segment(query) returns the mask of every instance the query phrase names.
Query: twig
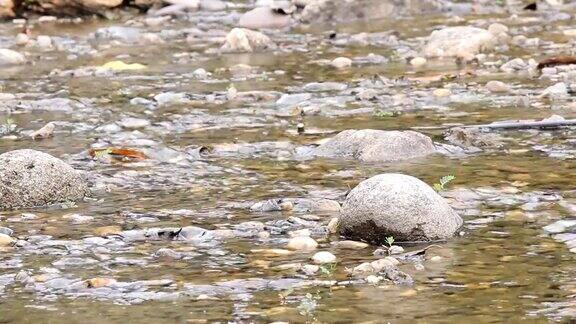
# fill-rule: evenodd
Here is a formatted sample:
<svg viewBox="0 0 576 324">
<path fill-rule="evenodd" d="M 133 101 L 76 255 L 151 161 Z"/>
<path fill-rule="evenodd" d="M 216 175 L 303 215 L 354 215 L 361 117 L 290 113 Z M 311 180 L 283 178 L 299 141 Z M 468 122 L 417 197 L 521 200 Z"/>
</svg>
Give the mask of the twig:
<svg viewBox="0 0 576 324">
<path fill-rule="evenodd" d="M 571 119 L 569 120 L 531 121 L 505 122 L 480 125 L 473 125 L 461 126 L 464 128 L 478 128 L 501 129 L 523 129 L 546 128 L 552 128 L 565 127 L 576 126 L 576 119 Z"/>
</svg>

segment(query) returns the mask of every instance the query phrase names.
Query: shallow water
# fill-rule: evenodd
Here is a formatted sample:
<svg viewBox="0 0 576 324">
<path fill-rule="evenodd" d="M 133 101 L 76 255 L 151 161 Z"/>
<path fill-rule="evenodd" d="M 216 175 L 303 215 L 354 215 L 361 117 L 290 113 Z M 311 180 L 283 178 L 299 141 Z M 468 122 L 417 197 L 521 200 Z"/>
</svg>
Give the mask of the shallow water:
<svg viewBox="0 0 576 324">
<path fill-rule="evenodd" d="M 561 101 L 536 98 L 552 81 L 534 76 L 505 74 L 486 65 L 459 66 L 450 60 L 431 61 L 425 68 L 415 69 L 394 56 L 399 47 L 418 49 L 421 39 L 440 26 L 473 23 L 485 26 L 498 20 L 512 28 L 512 32 L 568 46 L 554 29 L 571 25 L 562 21 L 527 33 L 544 18 L 544 13 L 519 15 L 539 18 L 532 22 L 512 21 L 503 14 L 468 16 L 458 23 L 449 15 L 410 16 L 367 23 L 344 23 L 330 27 L 298 28 L 270 34 L 285 50 L 269 53 L 216 55 L 204 50 L 219 48 L 222 37 L 231 27 L 227 15 L 234 17 L 235 10 L 192 13 L 156 27 L 137 27 L 158 35 L 163 29 L 176 31 L 161 44 L 145 45 L 107 39 L 89 39 L 98 28 L 126 25 L 126 18 L 110 22 L 89 21 L 77 24 L 35 24 L 31 33 L 62 37 L 63 49 L 44 51 L 34 47 L 22 49 L 34 65 L 1 69 L 0 92 L 15 94 L 21 103 L 0 104 L 0 122 L 8 117 L 22 130 L 36 130 L 52 120 L 57 122 L 54 137 L 34 142 L 20 132 L 16 140 L 0 138 L 0 152 L 29 147 L 55 155 L 88 172 L 107 190 L 97 190 L 92 199 L 69 206 L 0 213 L 0 225 L 13 229 L 15 237 L 33 242 L 34 247 L 3 248 L 0 259 L 0 322 L 77 322 L 88 323 L 131 322 L 317 322 L 540 322 L 569 320 L 575 315 L 576 287 L 574 257 L 565 244 L 555 241 L 541 228 L 555 221 L 575 217 L 565 206 L 576 203 L 573 185 L 576 181 L 574 131 L 505 131 L 505 147 L 456 157 L 437 155 L 407 162 L 382 164 L 326 159 L 298 159 L 277 149 L 247 149 L 245 143 L 289 142 L 287 152 L 349 128 L 418 129 L 442 144 L 442 129 L 456 124 L 480 124 L 513 119 L 541 119 L 557 113 L 568 119 L 576 116 L 572 98 Z M 286 267 L 291 264 L 308 263 L 312 253 L 271 254 L 267 249 L 286 247 L 288 232 L 273 233 L 275 221 L 306 217 L 310 212 L 291 211 L 254 213 L 233 204 L 280 198 L 327 198 L 341 201 L 348 190 L 364 179 L 383 172 L 403 172 L 431 184 L 447 173 L 457 176 L 445 193 L 466 221 L 462 236 L 437 244 L 437 257 L 402 262 L 400 268 L 415 279 L 412 287 L 385 282 L 375 286 L 348 281 L 346 269 L 374 259 L 375 246 L 353 251 L 332 246 L 338 236 L 315 236 L 322 250 L 332 251 L 339 260 L 333 273 L 308 275 Z M 197 243 L 165 240 L 122 241 L 112 235 L 104 242 L 88 243 L 103 226 L 119 226 L 123 230 L 194 225 L 209 229 L 230 229 L 249 220 L 265 223 L 272 236 L 243 235 Z M 282 111 L 274 104 L 280 93 L 301 93 L 305 84 L 323 81 L 347 83 L 347 90 L 314 92 L 306 104 L 321 107 L 318 116 Z M 428 83 L 402 83 L 378 88 L 377 101 L 361 101 L 355 97 L 360 83 L 379 75 L 391 80 L 459 73 L 465 70 L 475 71 L 476 75 Z M 86 150 L 102 144 L 132 147 L 159 154 L 149 161 L 130 163 L 91 160 Z M 68 77 L 49 72 L 99 65 L 118 57 L 125 61 L 146 64 L 147 70 L 119 72 L 108 76 Z M 399 45 L 384 46 L 337 45 L 328 40 L 329 31 L 337 31 L 337 38 L 362 32 L 381 32 L 397 30 Z M 342 72 L 316 64 L 312 60 L 365 56 L 372 52 L 390 59 L 387 63 L 354 65 Z M 152 99 L 153 95 L 167 91 L 187 93 L 190 102 L 153 108 L 129 103 L 133 97 Z M 169 157 L 190 147 L 227 145 L 237 143 L 242 149 L 176 162 Z M 552 48 L 546 43 L 536 49 L 516 48 L 496 52 L 487 59 L 503 63 L 515 57 L 539 59 Z M 96 127 L 113 124 L 128 116 L 149 120 L 152 125 L 136 130 L 105 131 Z M 48 112 L 46 102 L 33 112 L 27 105 L 47 98 L 70 98 L 71 109 Z M 112 278 L 127 285 L 91 289 L 73 288 L 84 280 L 97 277 Z M 486 80 L 502 80 L 514 85 L 510 94 L 490 94 L 482 89 Z M 225 99 L 231 83 L 239 91 L 266 91 L 261 100 Z M 180 32 L 193 26 L 216 35 L 216 42 L 202 37 L 190 44 Z M 10 23 L 0 25 L 0 47 L 8 46 L 20 28 Z M 235 77 L 228 69 L 237 64 L 249 64 L 256 71 L 245 77 Z M 155 252 L 166 247 L 185 254 L 182 259 L 155 258 Z M 451 98 L 433 98 L 429 92 L 453 82 Z M 12 281 L 14 276 L 23 270 L 36 278 L 35 286 Z M 317 306 L 306 313 L 300 308 L 307 292 L 315 298 Z M 62 217 L 71 213 L 94 217 L 85 223 L 75 223 Z M 319 217 L 315 226 L 325 225 L 335 212 L 312 212 Z M 401 111 L 398 117 L 377 118 L 372 110 Z M 199 81 L 190 74 L 199 66 L 213 75 Z M 457 192 L 464 189 L 481 194 L 477 199 L 462 198 Z M 306 124 L 307 133 L 298 136 L 295 131 L 297 122 Z M 519 98 L 530 97 L 530 107 L 517 105 Z M 370 108 L 369 113 L 345 114 L 357 108 Z M 391 97 L 403 93 L 408 101 L 397 103 Z M 166 279 L 161 285 L 142 281 Z M 132 17 L 135 25 L 141 24 L 143 17 Z M 34 213 L 36 218 L 22 217 L 23 212 Z M 70 280 L 58 286 L 54 278 Z M 407 252 L 423 246 L 406 246 Z"/>
</svg>

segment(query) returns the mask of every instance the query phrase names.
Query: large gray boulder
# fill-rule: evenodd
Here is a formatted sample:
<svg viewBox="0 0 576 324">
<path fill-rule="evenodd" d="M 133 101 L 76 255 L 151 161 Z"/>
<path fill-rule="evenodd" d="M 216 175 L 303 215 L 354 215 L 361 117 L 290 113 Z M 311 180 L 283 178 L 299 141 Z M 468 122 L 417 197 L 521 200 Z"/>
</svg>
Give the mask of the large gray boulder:
<svg viewBox="0 0 576 324">
<path fill-rule="evenodd" d="M 468 60 L 473 59 L 475 54 L 493 49 L 498 42 L 497 37 L 487 30 L 480 28 L 465 26 L 456 26 L 446 28 L 432 32 L 424 49 L 424 54 L 429 57 L 456 57 Z"/>
<path fill-rule="evenodd" d="M 82 173 L 74 169 L 63 161 L 48 154 L 33 150 L 25 149 L 12 151 L 0 155 L 0 210 L 6 210 L 50 205 L 55 203 L 80 200 L 89 193 L 86 180 Z"/>
<path fill-rule="evenodd" d="M 379 130 L 365 129 L 363 130 L 346 130 L 341 132 L 331 139 L 318 147 L 315 151 L 315 156 L 327 157 L 354 158 L 364 162 L 387 162 L 422 157 L 437 152 L 434 144 L 430 138 L 420 133 L 412 131 L 387 131 Z"/>
<path fill-rule="evenodd" d="M 382 174 L 363 181 L 349 193 L 343 205 L 340 220 L 340 233 L 347 238 L 379 244 L 385 243 L 386 237 L 392 236 L 397 242 L 408 241 L 431 241 L 448 238 L 454 235 L 462 225 L 463 221 L 457 213 L 448 205 L 446 201 L 429 186 L 420 180 L 411 176 L 400 174 Z"/>
</svg>

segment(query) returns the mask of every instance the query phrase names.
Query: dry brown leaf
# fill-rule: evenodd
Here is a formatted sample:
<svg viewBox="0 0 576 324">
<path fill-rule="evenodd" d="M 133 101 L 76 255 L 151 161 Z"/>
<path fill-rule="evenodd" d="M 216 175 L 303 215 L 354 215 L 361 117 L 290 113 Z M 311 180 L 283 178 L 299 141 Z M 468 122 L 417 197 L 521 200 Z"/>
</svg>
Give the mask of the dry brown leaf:
<svg viewBox="0 0 576 324">
<path fill-rule="evenodd" d="M 137 160 L 137 161 L 141 160 L 148 159 L 148 156 L 142 152 L 134 149 L 120 148 L 100 148 L 98 149 L 90 149 L 89 154 L 91 157 L 96 158 L 107 155 L 117 160 L 124 161 L 132 161 Z"/>
</svg>

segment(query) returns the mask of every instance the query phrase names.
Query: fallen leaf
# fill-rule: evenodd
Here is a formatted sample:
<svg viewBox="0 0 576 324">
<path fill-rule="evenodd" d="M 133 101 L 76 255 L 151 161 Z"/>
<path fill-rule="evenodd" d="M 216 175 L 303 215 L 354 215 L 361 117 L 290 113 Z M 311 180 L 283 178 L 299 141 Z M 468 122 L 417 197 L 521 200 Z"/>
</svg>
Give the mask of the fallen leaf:
<svg viewBox="0 0 576 324">
<path fill-rule="evenodd" d="M 33 139 L 40 139 L 47 138 L 53 135 L 53 134 L 55 127 L 54 123 L 50 122 L 44 126 L 36 131 L 32 132 L 29 136 Z"/>
<path fill-rule="evenodd" d="M 98 288 L 108 286 L 116 282 L 116 280 L 109 278 L 105 278 L 95 277 L 97 278 L 93 278 L 86 280 L 86 284 L 88 288 Z"/>
<path fill-rule="evenodd" d="M 538 66 L 537 64 L 537 69 L 540 70 L 546 67 L 552 67 L 560 65 L 565 65 L 576 64 L 576 56 L 555 56 L 543 60 L 539 62 Z"/>
<path fill-rule="evenodd" d="M 99 158 L 103 156 L 109 156 L 117 160 L 124 161 L 124 162 L 136 160 L 141 160 L 148 159 L 148 156 L 140 151 L 134 149 L 114 148 L 100 148 L 98 149 L 90 149 L 88 153 L 93 158 Z"/>
<path fill-rule="evenodd" d="M 122 61 L 117 60 L 119 61 L 112 61 L 108 62 L 101 66 L 103 68 L 115 71 L 134 70 L 139 70 L 148 68 L 144 65 L 137 63 L 128 64 Z"/>
</svg>

